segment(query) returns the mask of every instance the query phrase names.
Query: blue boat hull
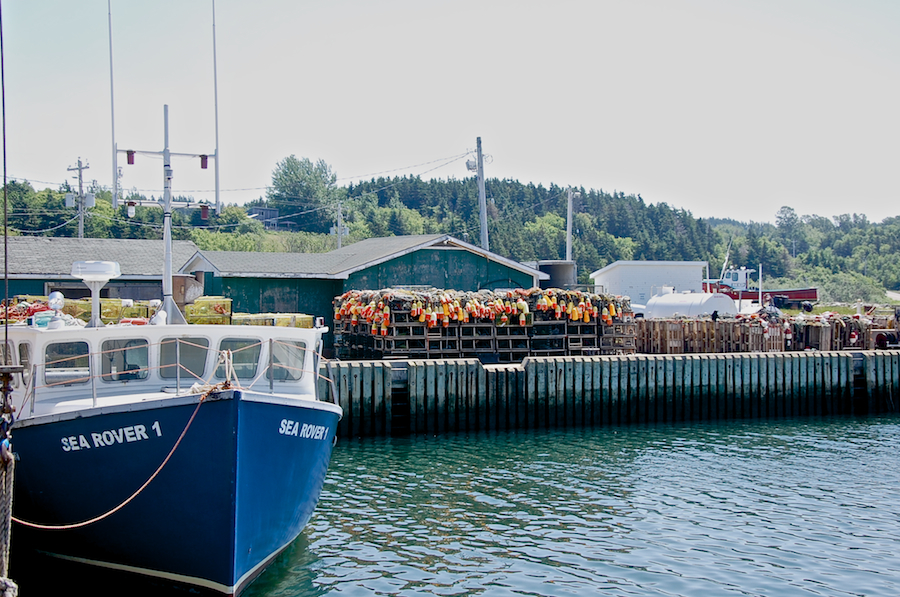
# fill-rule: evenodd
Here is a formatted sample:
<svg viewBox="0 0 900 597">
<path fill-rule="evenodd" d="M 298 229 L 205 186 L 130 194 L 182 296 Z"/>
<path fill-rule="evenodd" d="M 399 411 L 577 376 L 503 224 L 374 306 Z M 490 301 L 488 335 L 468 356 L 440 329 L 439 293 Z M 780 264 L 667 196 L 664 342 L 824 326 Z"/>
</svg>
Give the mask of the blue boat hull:
<svg viewBox="0 0 900 597">
<path fill-rule="evenodd" d="M 216 394 L 202 404 L 175 452 L 159 473 L 131 502 L 103 519 L 83 527 L 64 530 L 38 530 L 18 525 L 15 540 L 47 553 L 82 562 L 133 572 L 229 594 L 237 594 L 282 550 L 295 539 L 309 519 L 318 500 L 329 463 L 340 413 L 315 402 L 271 399 L 264 395 L 231 390 Z M 18 457 L 14 514 L 18 519 L 48 525 L 66 525 L 91 519 L 114 509 L 142 486 L 165 460 L 197 407 L 195 398 L 162 400 L 149 408 L 131 406 L 131 411 L 102 413 L 15 428 L 13 446 Z"/>
</svg>

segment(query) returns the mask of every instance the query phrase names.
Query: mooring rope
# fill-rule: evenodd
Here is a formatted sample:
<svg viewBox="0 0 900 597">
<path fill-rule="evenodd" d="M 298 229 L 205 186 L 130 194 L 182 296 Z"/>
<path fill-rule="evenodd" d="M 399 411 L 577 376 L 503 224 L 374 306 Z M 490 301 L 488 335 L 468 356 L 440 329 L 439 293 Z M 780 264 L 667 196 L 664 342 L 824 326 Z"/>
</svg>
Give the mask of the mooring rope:
<svg viewBox="0 0 900 597">
<path fill-rule="evenodd" d="M 193 412 L 184 429 L 166 457 L 156 470 L 141 487 L 136 490 L 133 494 L 118 505 L 103 514 L 81 522 L 63 525 L 45 525 L 22 520 L 11 516 L 11 520 L 28 527 L 43 530 L 68 530 L 81 528 L 100 521 L 119 511 L 141 494 L 144 490 L 160 473 L 172 457 L 191 426 L 201 406 L 209 395 L 218 390 L 226 390 L 232 387 L 229 380 L 211 386 L 201 395 Z"/>
<path fill-rule="evenodd" d="M 11 540 L 11 528 L 15 462 L 11 453 L 6 449 L 8 445 L 7 440 L 3 440 L 2 458 L 0 456 L 0 597 L 16 597 L 18 593 L 18 588 L 15 582 L 7 577 L 8 572 Z"/>
</svg>

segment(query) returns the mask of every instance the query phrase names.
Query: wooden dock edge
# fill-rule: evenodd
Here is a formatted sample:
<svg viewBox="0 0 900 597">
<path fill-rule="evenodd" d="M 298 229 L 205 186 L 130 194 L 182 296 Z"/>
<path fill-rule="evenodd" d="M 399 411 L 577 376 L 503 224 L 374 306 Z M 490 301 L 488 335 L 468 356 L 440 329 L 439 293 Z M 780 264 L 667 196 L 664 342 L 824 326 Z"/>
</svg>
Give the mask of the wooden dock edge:
<svg viewBox="0 0 900 597">
<path fill-rule="evenodd" d="M 338 431 L 340 437 L 432 435 L 457 432 L 682 422 L 689 421 L 843 415 L 849 414 L 868 415 L 897 412 L 900 395 L 900 350 L 863 351 L 597 356 L 529 357 L 517 364 L 485 365 L 476 359 L 397 360 L 389 361 L 331 361 L 331 381 L 324 365 L 320 372 L 320 396 L 331 397 L 334 382 L 334 394 L 345 412 Z"/>
</svg>

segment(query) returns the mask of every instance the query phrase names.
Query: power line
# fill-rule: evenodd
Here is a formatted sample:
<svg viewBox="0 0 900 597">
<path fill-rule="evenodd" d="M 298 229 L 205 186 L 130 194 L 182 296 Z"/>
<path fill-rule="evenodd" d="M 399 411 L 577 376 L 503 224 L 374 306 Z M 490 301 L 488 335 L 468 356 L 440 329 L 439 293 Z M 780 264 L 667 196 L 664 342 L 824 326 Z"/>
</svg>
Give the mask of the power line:
<svg viewBox="0 0 900 597">
<path fill-rule="evenodd" d="M 460 154 L 427 162 L 413 166 L 392 170 L 396 171 L 434 164 L 438 164 L 416 175 L 420 176 L 439 169 L 466 157 L 470 152 Z M 138 226 L 154 228 L 162 228 L 162 224 L 157 224 L 111 217 L 92 212 L 88 216 L 107 220 L 114 223 L 122 223 L 131 226 Z M 277 219 L 282 220 L 317 212 L 328 209 L 335 209 L 337 204 L 327 204 L 291 214 L 281 216 Z M 398 179 L 393 182 L 376 189 L 359 194 L 348 198 L 348 200 L 357 200 L 391 188 L 403 183 L 405 179 Z M 74 221 L 78 216 L 58 226 L 42 230 L 16 230 L 23 234 L 40 234 L 58 229 Z M 201 227 L 207 230 L 216 230 L 240 226 L 243 222 L 238 223 Z M 53 215 L 55 212 L 24 212 L 22 216 L 39 215 Z M 179 229 L 194 229 L 198 227 L 192 225 L 174 226 Z M 230 189 L 233 190 L 259 190 L 268 189 L 268 187 L 253 189 Z M 44 184 L 59 184 L 40 181 L 32 181 Z M 295 204 L 311 206 L 315 204 L 307 203 L 303 204 L 299 202 Z M 179 193 L 201 192 L 186 190 Z M 534 205 L 538 205 L 553 198 L 549 198 Z M 306 197 L 292 197 L 298 199 L 310 199 Z M 22 181 L 30 183 L 26 178 Z M 131 189 L 135 191 L 140 189 Z"/>
<path fill-rule="evenodd" d="M 367 174 L 355 176 L 338 178 L 337 181 L 359 179 L 366 178 L 372 176 L 376 176 L 404 170 L 408 170 L 422 166 L 428 165 L 446 160 L 451 160 L 451 162 L 466 156 L 472 153 L 467 151 L 466 153 L 439 159 L 411 166 Z"/>
<path fill-rule="evenodd" d="M 554 195 L 552 195 L 531 205 L 527 206 L 527 207 L 532 209 L 546 203 L 559 198 L 563 195 L 565 190 Z M 507 214 L 506 216 L 493 218 L 487 222 L 490 224 L 511 219 L 520 215 L 521 214 Z M 464 229 L 461 230 L 446 232 L 446 234 L 455 234 L 464 232 L 468 232 L 468 230 Z"/>
<path fill-rule="evenodd" d="M 464 153 L 411 166 L 369 174 L 350 177 L 343 177 L 335 180 L 340 181 L 357 179 L 400 171 L 407 170 L 440 162 L 445 162 L 438 166 L 422 172 L 417 175 L 422 175 L 450 164 L 469 155 L 471 152 Z M 69 182 L 67 180 L 63 182 L 55 181 L 44 181 L 23 177 L 11 176 L 12 182 L 18 181 L 23 182 L 54 186 L 60 186 Z M 270 186 L 223 189 L 219 192 L 236 192 L 259 191 L 266 191 L 272 187 Z M 202 193 L 213 192 L 215 189 L 179 189 L 178 194 L 189 193 Z M 149 189 L 133 188 L 128 190 L 144 193 L 160 193 L 163 189 Z M 101 184 L 101 188 L 107 188 Z"/>
<path fill-rule="evenodd" d="M 357 199 L 389 189 L 404 182 L 404 179 L 399 179 L 392 183 L 371 191 L 367 191 L 349 198 L 350 199 Z M 465 157 L 469 154 L 467 153 L 455 156 L 445 163 L 425 171 L 420 174 L 425 174 L 431 171 L 436 170 Z M 428 163 L 434 163 L 433 161 Z"/>
<path fill-rule="evenodd" d="M 61 224 L 53 227 L 41 230 L 31 231 L 12 228 L 11 229 L 24 234 L 39 234 L 56 230 L 61 228 L 79 219 L 78 215 Z"/>
</svg>

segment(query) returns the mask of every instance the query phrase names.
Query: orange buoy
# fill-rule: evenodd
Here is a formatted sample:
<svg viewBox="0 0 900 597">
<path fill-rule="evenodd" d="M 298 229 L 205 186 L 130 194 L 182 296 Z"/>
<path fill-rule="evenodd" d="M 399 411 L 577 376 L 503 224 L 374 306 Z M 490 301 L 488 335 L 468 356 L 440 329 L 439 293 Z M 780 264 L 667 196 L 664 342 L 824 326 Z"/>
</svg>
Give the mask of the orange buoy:
<svg viewBox="0 0 900 597">
<path fill-rule="evenodd" d="M 140 325 L 144 325 L 148 324 L 149 319 L 141 317 L 133 317 L 131 318 L 122 318 L 120 321 L 121 324 Z"/>
</svg>

